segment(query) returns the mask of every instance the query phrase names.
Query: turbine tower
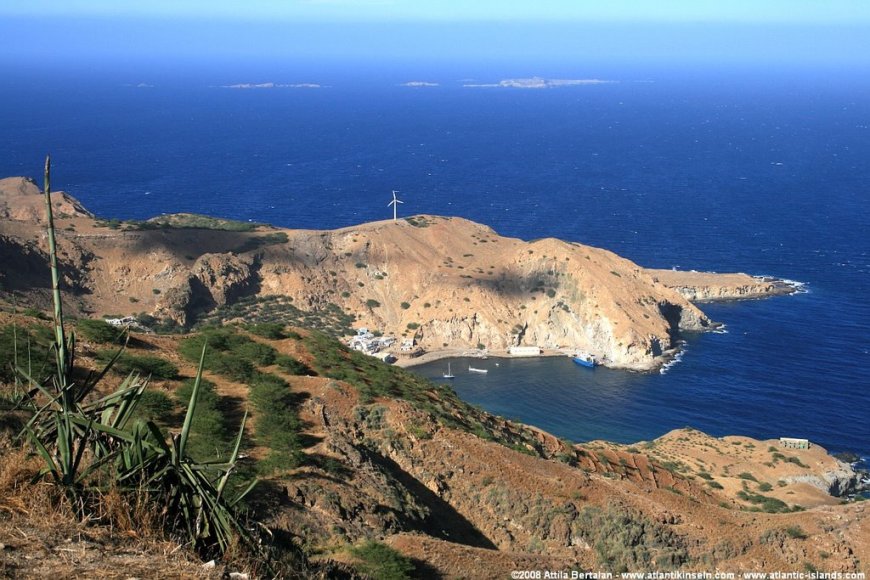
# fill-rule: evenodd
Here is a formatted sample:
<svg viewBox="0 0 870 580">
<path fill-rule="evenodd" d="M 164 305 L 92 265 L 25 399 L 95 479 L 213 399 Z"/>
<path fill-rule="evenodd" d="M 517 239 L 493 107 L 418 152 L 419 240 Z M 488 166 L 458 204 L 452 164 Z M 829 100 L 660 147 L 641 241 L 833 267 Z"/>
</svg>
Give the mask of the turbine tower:
<svg viewBox="0 0 870 580">
<path fill-rule="evenodd" d="M 397 199 L 396 195 L 398 192 L 394 190 L 392 192 L 393 199 L 388 205 L 388 207 L 393 206 L 393 217 L 394 223 L 397 222 L 397 210 L 398 204 L 405 203 Z"/>
</svg>

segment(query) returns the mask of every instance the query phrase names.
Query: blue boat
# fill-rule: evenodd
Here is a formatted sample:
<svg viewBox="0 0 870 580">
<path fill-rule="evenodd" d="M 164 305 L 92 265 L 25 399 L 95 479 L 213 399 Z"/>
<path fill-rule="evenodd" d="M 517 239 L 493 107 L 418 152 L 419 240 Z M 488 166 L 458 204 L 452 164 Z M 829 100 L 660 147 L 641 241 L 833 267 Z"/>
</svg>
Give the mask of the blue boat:
<svg viewBox="0 0 870 580">
<path fill-rule="evenodd" d="M 594 356 L 590 354 L 586 353 L 578 353 L 571 358 L 575 364 L 589 368 L 593 368 L 596 366 L 596 362 Z"/>
</svg>

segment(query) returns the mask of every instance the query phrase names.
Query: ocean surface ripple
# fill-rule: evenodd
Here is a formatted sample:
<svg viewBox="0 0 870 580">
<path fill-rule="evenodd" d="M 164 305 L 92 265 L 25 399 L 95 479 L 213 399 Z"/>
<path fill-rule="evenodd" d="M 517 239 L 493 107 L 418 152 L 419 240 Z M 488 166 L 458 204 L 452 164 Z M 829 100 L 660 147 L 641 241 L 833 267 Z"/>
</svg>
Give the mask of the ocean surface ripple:
<svg viewBox="0 0 870 580">
<path fill-rule="evenodd" d="M 39 175 L 41 159 L 48 150 L 55 161 L 54 182 L 101 216 L 142 219 L 161 213 L 187 211 L 300 228 L 330 228 L 388 217 L 389 190 L 400 190 L 405 212 L 457 215 L 486 223 L 502 234 L 528 239 L 551 236 L 607 248 L 646 266 L 766 274 L 805 282 L 808 292 L 766 300 L 701 306 L 713 319 L 727 324 L 728 333 L 690 336 L 682 359 L 662 373 L 644 374 L 578 368 L 567 359 L 506 360 L 486 376 L 459 374 L 454 385 L 462 397 L 504 416 L 517 418 L 574 440 L 603 438 L 626 442 L 655 437 L 686 424 L 719 435 L 737 433 L 760 437 L 803 436 L 829 448 L 870 454 L 870 343 L 870 283 L 870 199 L 869 87 L 839 78 L 820 83 L 799 78 L 742 80 L 714 76 L 533 91 L 448 88 L 411 90 L 395 84 L 302 91 L 236 91 L 181 84 L 144 90 L 71 79 L 57 92 L 9 74 L 0 81 L 0 175 Z M 433 363 L 417 371 L 437 379 L 445 363 Z"/>
</svg>

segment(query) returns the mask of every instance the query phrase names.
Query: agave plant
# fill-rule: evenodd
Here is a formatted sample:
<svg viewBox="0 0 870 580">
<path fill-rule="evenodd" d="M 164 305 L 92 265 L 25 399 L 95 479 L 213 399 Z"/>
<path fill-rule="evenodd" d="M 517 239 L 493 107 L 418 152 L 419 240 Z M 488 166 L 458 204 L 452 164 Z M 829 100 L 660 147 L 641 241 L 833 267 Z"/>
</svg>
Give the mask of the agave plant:
<svg viewBox="0 0 870 580">
<path fill-rule="evenodd" d="M 45 197 L 54 312 L 53 350 L 56 371 L 44 381 L 34 377 L 31 370 L 15 362 L 17 373 L 28 386 L 24 399 L 32 414 L 22 433 L 45 463 L 40 474 L 61 485 L 77 510 L 87 511 L 91 499 L 112 488 L 128 493 L 146 494 L 148 500 L 160 505 L 170 530 L 184 532 L 192 546 L 202 551 L 226 552 L 234 538 L 254 549 L 255 539 L 242 522 L 235 506 L 255 486 L 256 480 L 234 498 L 226 497 L 227 482 L 236 466 L 247 416 L 243 418 L 231 453 L 226 461 L 198 462 L 187 456 L 187 443 L 199 396 L 206 348 L 205 344 L 181 432 L 168 439 L 154 422 L 134 418 L 134 412 L 149 381 L 133 372 L 109 395 L 95 399 L 99 386 L 127 345 L 122 346 L 101 371 L 78 381 L 74 373 L 75 333 L 66 334 L 59 284 L 59 274 L 50 191 L 50 158 L 46 158 L 44 196 Z"/>
</svg>

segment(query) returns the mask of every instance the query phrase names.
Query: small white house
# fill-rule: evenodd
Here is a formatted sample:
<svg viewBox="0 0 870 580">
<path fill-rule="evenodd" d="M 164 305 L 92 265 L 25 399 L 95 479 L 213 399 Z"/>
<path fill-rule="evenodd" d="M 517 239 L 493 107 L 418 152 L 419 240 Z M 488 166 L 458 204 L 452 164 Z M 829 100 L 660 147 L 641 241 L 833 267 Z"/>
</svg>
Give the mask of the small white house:
<svg viewBox="0 0 870 580">
<path fill-rule="evenodd" d="M 810 443 L 807 439 L 795 438 L 782 437 L 778 440 L 780 441 L 780 446 L 793 449 L 807 449 L 810 447 Z"/>
<path fill-rule="evenodd" d="M 542 352 L 541 348 L 537 346 L 514 346 L 510 347 L 508 351 L 511 356 L 524 357 L 529 357 L 540 356 Z"/>
<path fill-rule="evenodd" d="M 128 316 L 120 318 L 106 318 L 105 322 L 112 326 L 119 327 L 136 324 L 136 318 L 132 316 Z"/>
</svg>

